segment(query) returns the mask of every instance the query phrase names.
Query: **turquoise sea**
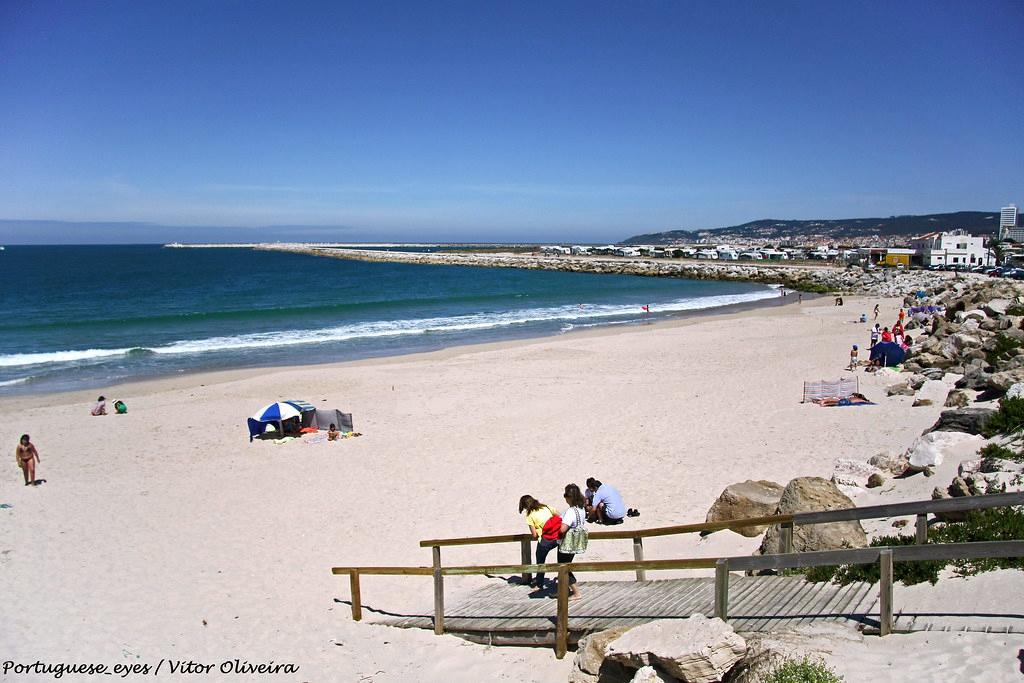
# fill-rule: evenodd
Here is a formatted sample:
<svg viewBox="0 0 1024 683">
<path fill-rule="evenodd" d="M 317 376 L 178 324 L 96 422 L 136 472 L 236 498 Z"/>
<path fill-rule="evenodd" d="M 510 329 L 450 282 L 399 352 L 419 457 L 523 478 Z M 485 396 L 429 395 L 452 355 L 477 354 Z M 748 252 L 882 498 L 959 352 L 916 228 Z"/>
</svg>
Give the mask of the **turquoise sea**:
<svg viewBox="0 0 1024 683">
<path fill-rule="evenodd" d="M 132 246 L 8 246 L 0 255 L 5 285 L 0 291 L 0 394 L 35 393 L 82 388 L 103 388 L 114 382 L 202 370 L 331 362 L 432 350 L 469 343 L 551 335 L 594 326 L 633 324 L 694 311 L 779 296 L 775 289 L 757 284 L 483 268 L 369 263 L 240 249 L 168 249 L 155 245 Z"/>
</svg>

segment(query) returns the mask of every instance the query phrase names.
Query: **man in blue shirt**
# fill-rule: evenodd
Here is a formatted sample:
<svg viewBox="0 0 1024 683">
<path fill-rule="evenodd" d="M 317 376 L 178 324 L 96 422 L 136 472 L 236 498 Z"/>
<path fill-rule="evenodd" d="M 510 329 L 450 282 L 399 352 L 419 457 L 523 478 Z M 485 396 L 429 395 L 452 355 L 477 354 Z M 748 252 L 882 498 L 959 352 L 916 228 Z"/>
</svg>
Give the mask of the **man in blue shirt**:
<svg viewBox="0 0 1024 683">
<path fill-rule="evenodd" d="M 609 525 L 614 525 L 623 523 L 626 511 L 622 497 L 616 489 L 591 477 L 586 480 L 587 490 L 585 496 L 587 500 L 586 510 L 588 517 L 588 521 Z"/>
</svg>

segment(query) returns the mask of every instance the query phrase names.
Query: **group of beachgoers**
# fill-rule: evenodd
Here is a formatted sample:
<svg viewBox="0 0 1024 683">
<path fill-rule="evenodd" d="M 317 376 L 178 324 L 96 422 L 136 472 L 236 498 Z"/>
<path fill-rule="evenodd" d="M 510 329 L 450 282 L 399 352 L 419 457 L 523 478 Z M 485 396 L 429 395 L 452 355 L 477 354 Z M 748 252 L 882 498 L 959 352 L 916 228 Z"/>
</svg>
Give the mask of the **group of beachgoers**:
<svg viewBox="0 0 1024 683">
<path fill-rule="evenodd" d="M 519 501 L 519 512 L 526 515 L 526 521 L 531 534 L 537 540 L 536 553 L 536 565 L 545 564 L 551 551 L 557 550 L 557 563 L 571 563 L 574 557 L 585 549 L 586 523 L 612 525 L 622 524 L 626 517 L 640 516 L 638 510 L 626 508 L 621 495 L 615 488 L 592 477 L 587 479 L 585 491 L 573 482 L 565 486 L 563 496 L 567 507 L 560 515 L 554 508 L 541 502 L 530 495 L 523 495 Z M 540 591 L 550 588 L 549 597 L 555 598 L 557 586 L 546 587 L 544 573 L 540 571 L 528 585 Z M 580 595 L 575 574 L 568 572 L 570 599 L 578 599 Z M 584 539 L 581 545 L 580 536 Z"/>
<path fill-rule="evenodd" d="M 868 349 L 870 355 L 867 370 L 871 371 L 876 370 L 885 364 L 885 354 L 874 353 L 877 344 L 884 343 L 895 343 L 906 355 L 910 350 L 914 339 L 906 334 L 904 325 L 907 313 L 903 307 L 899 309 L 897 321 L 890 327 L 883 327 L 876 321 L 870 331 L 869 338 L 870 345 Z M 847 369 L 853 372 L 859 365 L 859 346 L 855 343 L 850 350 L 850 361 Z M 879 305 L 875 304 L 873 311 L 873 320 L 877 320 L 879 315 Z M 862 314 L 859 321 L 863 323 L 867 322 L 867 314 Z"/>
</svg>

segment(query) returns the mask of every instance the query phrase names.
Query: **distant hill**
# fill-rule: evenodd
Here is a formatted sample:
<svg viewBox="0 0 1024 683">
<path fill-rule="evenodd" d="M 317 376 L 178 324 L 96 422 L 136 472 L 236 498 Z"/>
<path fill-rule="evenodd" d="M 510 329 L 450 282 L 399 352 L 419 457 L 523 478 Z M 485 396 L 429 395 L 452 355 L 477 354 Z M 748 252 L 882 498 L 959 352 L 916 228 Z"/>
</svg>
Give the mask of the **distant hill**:
<svg viewBox="0 0 1024 683">
<path fill-rule="evenodd" d="M 833 239 L 878 236 L 904 236 L 909 237 L 934 231 L 961 228 L 977 235 L 997 233 L 999 221 L 999 212 L 962 211 L 942 214 L 893 216 L 886 218 L 868 218 L 801 220 L 762 219 L 735 226 L 701 230 L 676 230 L 631 236 L 622 244 L 665 244 L 679 242 L 692 242 L 701 239 L 712 239 L 723 241 L 728 237 L 775 239 L 790 237 L 824 236 Z"/>
</svg>

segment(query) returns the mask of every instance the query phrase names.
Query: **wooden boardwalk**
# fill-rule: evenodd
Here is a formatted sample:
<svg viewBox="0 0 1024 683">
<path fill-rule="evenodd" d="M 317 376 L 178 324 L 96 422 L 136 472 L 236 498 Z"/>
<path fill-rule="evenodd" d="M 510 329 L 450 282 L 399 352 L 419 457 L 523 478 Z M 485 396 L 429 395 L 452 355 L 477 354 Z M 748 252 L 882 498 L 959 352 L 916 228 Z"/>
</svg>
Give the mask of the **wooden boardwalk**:
<svg viewBox="0 0 1024 683">
<path fill-rule="evenodd" d="M 801 576 L 732 576 L 730 580 L 729 623 L 739 632 L 769 632 L 812 623 L 838 622 L 873 631 L 879 626 L 878 587 L 863 583 L 838 586 L 827 583 L 809 583 Z M 648 581 L 581 581 L 582 599 L 569 602 L 569 642 L 575 642 L 586 634 L 618 626 L 633 626 L 657 619 L 683 619 L 695 613 L 714 614 L 714 579 L 710 577 Z M 555 636 L 556 602 L 519 584 L 498 579 L 445 609 L 445 628 L 447 632 L 475 642 L 498 645 L 552 645 Z M 949 630 L 972 630 L 1024 633 L 1024 616 L 1002 615 L 937 615 L 896 613 L 895 631 Z M 433 619 L 428 616 L 385 617 L 381 622 L 396 627 L 433 629 Z"/>
</svg>

